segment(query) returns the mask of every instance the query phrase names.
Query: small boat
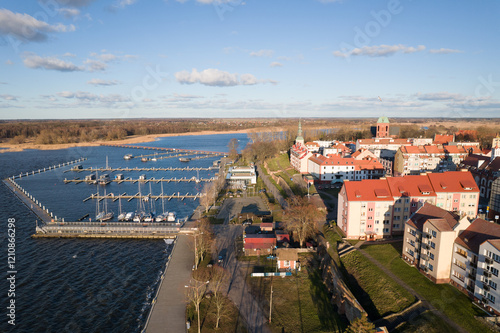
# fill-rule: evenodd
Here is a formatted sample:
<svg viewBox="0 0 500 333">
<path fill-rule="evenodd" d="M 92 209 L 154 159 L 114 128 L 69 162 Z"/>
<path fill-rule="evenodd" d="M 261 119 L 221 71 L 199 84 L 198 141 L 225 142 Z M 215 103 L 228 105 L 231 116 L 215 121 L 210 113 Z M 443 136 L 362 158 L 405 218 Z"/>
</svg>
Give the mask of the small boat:
<svg viewBox="0 0 500 333">
<path fill-rule="evenodd" d="M 106 185 L 110 183 L 110 178 L 108 174 L 104 174 L 100 176 L 99 181 L 98 180 L 99 185 Z"/>
<path fill-rule="evenodd" d="M 124 154 L 124 159 L 127 160 L 129 160 L 133 158 L 133 155 L 131 154 L 126 154 L 125 156 Z"/>
<path fill-rule="evenodd" d="M 143 213 L 142 212 L 138 212 L 138 214 L 137 212 L 133 218 L 133 221 L 136 222 L 142 222 L 144 218 L 143 215 Z"/>
<path fill-rule="evenodd" d="M 155 222 L 162 222 L 166 221 L 166 217 L 167 218 L 165 214 L 161 214 L 155 217 Z"/>
<path fill-rule="evenodd" d="M 155 218 L 154 220 L 154 214 L 150 213 L 152 214 L 149 214 L 145 215 L 145 216 L 143 220 L 144 222 L 148 222 L 149 223 L 154 222 Z"/>
<path fill-rule="evenodd" d="M 191 158 L 187 157 L 180 157 L 179 160 L 181 162 L 187 162 L 191 161 Z"/>
<path fill-rule="evenodd" d="M 141 160 L 143 162 L 147 162 L 148 160 L 148 158 L 146 157 L 142 157 Z"/>
<path fill-rule="evenodd" d="M 168 212 L 167 219 L 168 222 L 175 222 L 176 220 L 176 212 L 175 212 L 171 211 L 173 212 Z"/>
<path fill-rule="evenodd" d="M 126 220 L 126 216 L 127 214 L 126 212 L 122 212 L 121 199 L 120 197 L 119 200 L 119 214 L 117 218 L 119 222 L 120 221 L 121 222 Z"/>
<path fill-rule="evenodd" d="M 128 212 L 127 214 L 126 212 L 125 221 L 132 221 L 134 219 L 135 215 L 135 213 L 133 212 Z"/>
</svg>

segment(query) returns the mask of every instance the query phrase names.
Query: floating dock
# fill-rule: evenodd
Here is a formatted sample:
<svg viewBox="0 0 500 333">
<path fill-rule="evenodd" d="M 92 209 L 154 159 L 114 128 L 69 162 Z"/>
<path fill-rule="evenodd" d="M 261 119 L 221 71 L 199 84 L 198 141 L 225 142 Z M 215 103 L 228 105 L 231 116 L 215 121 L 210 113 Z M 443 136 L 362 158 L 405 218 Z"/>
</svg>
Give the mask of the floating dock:
<svg viewBox="0 0 500 333">
<path fill-rule="evenodd" d="M 143 149 L 159 151 L 172 152 L 180 152 L 194 154 L 216 155 L 217 156 L 224 156 L 228 153 L 219 152 L 207 151 L 198 150 L 184 149 L 173 148 L 153 147 L 149 147 L 132 145 L 118 144 L 101 144 L 101 146 L 119 147 L 122 148 Z"/>
<path fill-rule="evenodd" d="M 144 183 L 153 182 L 157 183 L 164 182 L 170 183 L 171 182 L 210 182 L 214 180 L 213 178 L 198 178 L 194 177 L 188 178 L 163 178 L 158 179 L 154 178 L 140 179 L 134 179 L 130 178 L 109 180 L 109 182 L 114 182 L 118 183 L 129 182 L 135 183 L 140 182 Z M 94 184 L 94 180 L 90 181 L 74 178 L 76 179 L 64 179 L 64 184 L 73 183 L 78 184 L 84 182 Z"/>
</svg>

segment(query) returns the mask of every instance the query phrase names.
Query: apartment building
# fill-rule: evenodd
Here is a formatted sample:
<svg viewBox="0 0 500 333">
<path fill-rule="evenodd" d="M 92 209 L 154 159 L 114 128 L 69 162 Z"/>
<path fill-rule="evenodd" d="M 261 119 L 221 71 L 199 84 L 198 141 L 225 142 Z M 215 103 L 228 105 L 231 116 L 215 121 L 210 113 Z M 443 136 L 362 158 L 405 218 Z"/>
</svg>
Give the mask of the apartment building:
<svg viewBox="0 0 500 333">
<path fill-rule="evenodd" d="M 308 158 L 314 155 L 300 142 L 293 145 L 290 151 L 290 163 L 293 168 L 298 171 L 302 174 L 308 173 Z"/>
<path fill-rule="evenodd" d="M 411 146 L 413 142 L 409 139 L 404 139 L 382 138 L 376 138 L 372 139 L 358 139 L 356 142 L 356 151 L 362 148 L 367 149 L 374 153 L 378 158 L 393 159 L 398 149 L 402 146 Z"/>
<path fill-rule="evenodd" d="M 369 158 L 360 160 L 350 157 L 343 157 L 339 155 L 329 155 L 328 157 L 317 154 L 309 158 L 307 170 L 312 176 L 316 178 L 318 183 L 329 183 L 342 182 L 346 180 L 378 179 L 384 175 L 384 168 L 382 164 L 375 159 Z"/>
<path fill-rule="evenodd" d="M 450 146 L 425 145 L 423 146 L 403 146 L 398 149 L 394 158 L 394 175 L 401 175 L 418 174 L 429 171 L 432 172 L 455 171 L 457 165 L 461 163 L 469 154 L 469 147 L 452 145 Z"/>
<path fill-rule="evenodd" d="M 376 180 L 362 180 L 358 182 L 345 181 L 338 197 L 338 211 L 337 222 L 348 238 L 363 238 L 372 239 L 404 234 L 404 224 L 411 214 L 426 203 L 433 204 L 440 208 L 454 212 L 460 216 L 466 216 L 470 218 L 476 217 L 479 197 L 479 190 L 469 172 L 460 171 L 435 174 L 427 174 L 415 176 L 393 177 Z"/>
<path fill-rule="evenodd" d="M 477 303 L 488 309 L 499 313 L 500 298 L 498 286 L 500 283 L 498 274 L 500 269 L 500 225 L 478 218 L 473 221 L 470 226 L 459 235 L 454 242 L 451 275 L 451 284 L 475 299 Z"/>
<path fill-rule="evenodd" d="M 459 233 L 471 225 L 466 216 L 461 217 L 457 214 L 447 211 L 432 204 L 426 202 L 406 221 L 405 226 L 402 256 L 404 260 L 418 268 L 424 274 L 429 278 L 436 283 L 448 283 L 450 279 L 451 265 L 453 253 L 453 244 Z"/>
</svg>

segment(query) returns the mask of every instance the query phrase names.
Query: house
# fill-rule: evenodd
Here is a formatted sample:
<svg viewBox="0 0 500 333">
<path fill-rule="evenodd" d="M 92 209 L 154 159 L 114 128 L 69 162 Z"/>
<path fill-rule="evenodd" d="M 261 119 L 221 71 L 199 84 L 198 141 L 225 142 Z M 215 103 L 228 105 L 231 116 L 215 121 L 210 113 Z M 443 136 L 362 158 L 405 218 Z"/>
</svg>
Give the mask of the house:
<svg viewBox="0 0 500 333">
<path fill-rule="evenodd" d="M 282 243 L 286 242 L 289 243 L 290 241 L 290 236 L 286 231 L 277 229 L 278 230 L 275 230 L 276 239 L 278 243 Z"/>
<path fill-rule="evenodd" d="M 244 186 L 256 184 L 257 180 L 257 175 L 255 171 L 255 166 L 235 166 L 229 168 L 226 178 L 226 180 L 230 186 L 237 187 L 244 187 Z"/>
<path fill-rule="evenodd" d="M 294 144 L 290 150 L 290 163 L 293 168 L 298 171 L 302 174 L 308 174 L 308 159 L 314 154 L 308 150 L 304 145 L 300 143 Z"/>
<path fill-rule="evenodd" d="M 281 248 L 276 250 L 277 264 L 278 270 L 287 270 L 300 269 L 300 265 L 298 257 L 298 254 L 296 249 L 291 249 Z"/>
<path fill-rule="evenodd" d="M 266 255 L 271 253 L 276 246 L 277 240 L 275 234 L 245 234 L 243 238 L 245 255 L 249 256 L 254 255 Z"/>
<path fill-rule="evenodd" d="M 391 160 L 393 159 L 398 149 L 402 146 L 411 146 L 412 144 L 411 139 L 404 139 L 382 138 L 376 138 L 372 139 L 358 139 L 356 142 L 356 151 L 362 148 L 370 150 L 373 153 L 379 158 L 383 158 Z"/>
<path fill-rule="evenodd" d="M 262 222 L 260 225 L 260 230 L 264 232 L 272 232 L 274 229 L 274 223 L 272 222 Z"/>
<path fill-rule="evenodd" d="M 470 224 L 469 220 L 454 213 L 445 210 L 429 203 L 425 203 L 406 221 L 404 235 L 402 256 L 405 261 L 417 268 L 435 283 L 448 283 L 450 280 L 451 264 L 453 251 L 453 244 L 459 233 L 467 228 Z"/>
<path fill-rule="evenodd" d="M 471 218 L 475 218 L 478 210 L 479 190 L 474 181 L 470 172 L 459 171 L 430 174 L 426 174 L 411 176 L 383 178 L 377 180 L 345 181 L 338 195 L 338 209 L 337 222 L 347 238 L 356 239 L 362 238 L 370 240 L 404 234 L 404 222 L 420 207 L 426 202 L 449 211 L 453 211 L 460 216 L 465 215 Z"/>
</svg>

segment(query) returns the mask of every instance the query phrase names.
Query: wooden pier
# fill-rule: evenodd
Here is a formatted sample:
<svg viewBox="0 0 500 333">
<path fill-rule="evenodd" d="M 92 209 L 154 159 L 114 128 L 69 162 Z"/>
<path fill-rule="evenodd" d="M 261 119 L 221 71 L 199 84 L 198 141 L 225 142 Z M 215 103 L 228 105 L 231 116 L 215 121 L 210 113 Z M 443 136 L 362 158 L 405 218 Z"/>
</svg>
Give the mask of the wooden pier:
<svg viewBox="0 0 500 333">
<path fill-rule="evenodd" d="M 97 172 L 95 171 L 102 172 L 118 172 L 147 171 L 151 171 L 155 172 L 160 171 L 204 171 L 215 170 L 219 167 L 215 167 L 184 167 L 183 168 L 179 167 L 153 167 L 149 168 L 143 167 L 128 168 L 130 167 L 120 168 L 122 167 L 115 168 L 107 167 L 93 168 L 93 167 L 78 169 L 65 170 L 64 173 L 69 172 Z"/>
<path fill-rule="evenodd" d="M 195 183 L 202 182 L 211 182 L 215 179 L 211 178 L 198 178 L 194 177 L 188 178 L 166 178 L 168 179 L 162 178 L 158 179 L 154 178 L 140 179 L 133 179 L 128 177 L 128 178 L 117 180 L 109 180 L 109 182 L 115 182 L 119 184 L 125 182 L 137 183 L 138 182 L 147 183 L 152 182 L 157 183 L 164 182 L 168 183 L 173 182 L 197 182 Z M 95 184 L 95 180 L 89 181 L 84 180 L 77 178 L 73 179 L 64 179 L 64 184 L 73 183 L 78 184 L 84 182 L 91 184 Z"/>
<path fill-rule="evenodd" d="M 94 199 L 101 201 L 104 199 L 112 199 L 113 202 L 120 199 L 125 199 L 128 201 L 135 199 L 140 199 L 145 200 L 153 199 L 156 201 L 160 199 L 166 199 L 169 201 L 172 199 L 177 199 L 181 200 L 188 199 L 192 199 L 194 200 L 203 196 L 204 195 L 200 193 L 192 194 L 186 193 L 185 195 L 178 192 L 170 195 L 164 194 L 155 195 L 149 194 L 141 194 L 137 193 L 133 195 L 128 195 L 125 193 L 119 195 L 115 195 L 112 193 L 106 195 L 106 196 L 96 193 L 84 199 L 83 198 L 83 202 Z"/>
<path fill-rule="evenodd" d="M 205 151 L 199 150 L 181 149 L 175 148 L 153 147 L 138 146 L 134 145 L 116 144 L 101 144 L 101 146 L 119 147 L 122 148 L 143 149 L 153 150 L 160 151 L 177 152 L 181 152 L 195 154 L 207 154 L 212 155 L 223 156 L 227 154 L 228 153 L 221 152 Z"/>
</svg>

